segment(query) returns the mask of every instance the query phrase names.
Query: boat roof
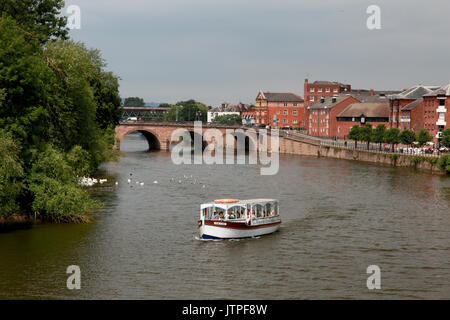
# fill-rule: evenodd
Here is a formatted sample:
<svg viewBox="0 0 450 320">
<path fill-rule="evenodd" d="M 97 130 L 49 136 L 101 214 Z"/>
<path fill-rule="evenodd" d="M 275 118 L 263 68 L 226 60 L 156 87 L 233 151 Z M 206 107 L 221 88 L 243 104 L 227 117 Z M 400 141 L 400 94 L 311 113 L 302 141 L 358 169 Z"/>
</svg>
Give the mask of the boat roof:
<svg viewBox="0 0 450 320">
<path fill-rule="evenodd" d="M 276 199 L 257 199 L 239 200 L 235 199 L 237 200 L 233 202 L 214 202 L 218 200 L 216 200 L 211 202 L 204 203 L 200 206 L 205 207 L 213 206 L 220 207 L 230 207 L 238 205 L 257 204 L 273 202 L 278 202 L 278 200 Z M 223 199 L 218 199 L 221 200 Z"/>
</svg>

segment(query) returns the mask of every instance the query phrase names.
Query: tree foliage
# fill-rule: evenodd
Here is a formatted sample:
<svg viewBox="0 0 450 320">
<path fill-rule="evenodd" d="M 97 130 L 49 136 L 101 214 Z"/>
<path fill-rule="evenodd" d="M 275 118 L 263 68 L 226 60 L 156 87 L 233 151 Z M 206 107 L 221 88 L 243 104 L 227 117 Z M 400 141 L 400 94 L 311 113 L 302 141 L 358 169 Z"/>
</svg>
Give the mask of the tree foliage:
<svg viewBox="0 0 450 320">
<path fill-rule="evenodd" d="M 391 128 L 387 130 L 386 129 L 384 136 L 385 142 L 391 144 L 392 146 L 392 151 L 394 151 L 394 146 L 399 143 L 400 143 L 400 130 L 397 128 Z"/>
<path fill-rule="evenodd" d="M 9 215 L 17 212 L 20 208 L 16 198 L 21 194 L 23 187 L 22 179 L 24 175 L 24 171 L 19 158 L 19 148 L 17 143 L 13 140 L 11 135 L 3 130 L 0 130 L 0 155 L 1 153 L 0 162 L 0 217 Z"/>
<path fill-rule="evenodd" d="M 223 124 L 232 125 L 238 124 L 242 124 L 242 118 L 240 115 L 236 114 L 224 114 L 226 115 L 221 115 L 217 116 L 214 118 L 214 122 Z"/>
<path fill-rule="evenodd" d="M 450 148 L 450 128 L 447 128 L 442 132 L 441 143 L 444 146 L 448 148 Z"/>
<path fill-rule="evenodd" d="M 50 219 L 66 221 L 64 217 L 77 217 L 96 205 L 84 190 L 78 186 L 76 176 L 90 174 L 102 162 L 110 159 L 114 142 L 114 127 L 121 117 L 118 77 L 106 70 L 106 64 L 98 50 L 86 48 L 83 44 L 67 39 L 66 20 L 59 14 L 64 2 L 59 0 L 3 0 L 0 6 L 0 125 L 2 148 L 8 148 L 9 153 L 3 152 L 7 157 L 1 159 L 1 180 L 12 182 L 0 189 L 0 206 L 3 212 L 24 211 L 38 211 Z M 9 194 L 11 201 L 5 204 L 3 194 Z M 20 195 L 21 199 L 19 208 L 15 199 Z"/>
<path fill-rule="evenodd" d="M 405 129 L 406 130 L 402 130 L 399 136 L 401 142 L 406 145 L 411 145 L 415 140 L 416 142 L 416 135 L 414 131 L 413 130 Z"/>
<path fill-rule="evenodd" d="M 206 105 L 200 102 L 196 101 L 192 99 L 190 100 L 177 102 L 176 104 L 171 106 L 168 112 L 165 117 L 166 120 L 173 121 L 177 120 L 180 121 L 194 121 L 198 120 L 199 121 L 206 122 L 208 109 Z M 178 118 L 176 117 L 178 113 Z"/>
<path fill-rule="evenodd" d="M 360 128 L 359 126 L 355 124 L 351 129 L 348 134 L 347 137 L 352 140 L 354 140 L 355 144 L 355 149 L 357 146 L 357 141 L 361 140 L 360 139 Z"/>
<path fill-rule="evenodd" d="M 371 124 L 366 124 L 366 125 L 360 128 L 359 131 L 359 138 L 362 142 L 363 141 L 367 142 L 367 149 L 369 149 L 369 145 L 372 140 L 373 129 Z"/>
<path fill-rule="evenodd" d="M 384 139 L 384 133 L 385 135 L 386 128 L 384 124 L 380 124 L 373 130 L 372 137 L 372 141 L 376 143 L 379 143 L 379 148 L 381 151 L 381 144 L 386 141 Z"/>
<path fill-rule="evenodd" d="M 124 103 L 124 107 L 143 107 L 145 104 L 144 100 L 142 98 L 136 97 L 127 97 L 129 98 L 125 98 Z"/>
<path fill-rule="evenodd" d="M 417 136 L 417 140 L 420 146 L 426 145 L 425 144 L 433 139 L 433 138 L 428 132 L 426 129 L 421 129 L 418 135 Z"/>
</svg>

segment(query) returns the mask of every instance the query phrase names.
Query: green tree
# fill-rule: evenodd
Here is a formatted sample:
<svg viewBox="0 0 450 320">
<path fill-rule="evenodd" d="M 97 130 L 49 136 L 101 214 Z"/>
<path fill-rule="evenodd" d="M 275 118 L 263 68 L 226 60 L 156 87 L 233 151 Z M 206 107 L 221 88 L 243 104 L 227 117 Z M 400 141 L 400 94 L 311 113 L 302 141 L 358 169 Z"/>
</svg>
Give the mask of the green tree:
<svg viewBox="0 0 450 320">
<path fill-rule="evenodd" d="M 169 121 L 175 121 L 177 118 L 178 113 L 178 121 L 193 121 L 198 120 L 206 123 L 207 118 L 207 114 L 208 110 L 205 104 L 196 101 L 192 99 L 190 100 L 177 102 L 176 104 L 171 106 L 168 112 L 165 116 L 165 119 Z"/>
<path fill-rule="evenodd" d="M 136 97 L 127 97 L 129 98 L 125 98 L 124 103 L 124 107 L 143 107 L 145 104 L 144 100 L 142 98 Z"/>
<path fill-rule="evenodd" d="M 420 146 L 426 145 L 425 144 L 433 139 L 433 138 L 428 132 L 426 129 L 421 129 L 418 135 L 417 136 L 417 140 Z"/>
<path fill-rule="evenodd" d="M 384 138 L 384 134 L 386 130 L 386 128 L 384 124 L 379 124 L 373 131 L 372 140 L 373 142 L 378 143 L 379 143 L 379 149 L 381 152 L 381 147 L 383 142 L 385 142 Z"/>
<path fill-rule="evenodd" d="M 450 148 L 450 128 L 446 128 L 442 133 L 441 140 L 441 144 L 444 146 L 448 148 Z"/>
<path fill-rule="evenodd" d="M 31 169 L 31 173 L 28 179 L 29 187 L 34 196 L 31 209 L 45 220 L 53 222 L 81 222 L 86 221 L 86 214 L 99 207 L 100 203 L 96 200 L 92 200 L 86 192 L 81 187 L 77 185 L 77 177 L 74 175 L 75 171 L 68 163 L 63 153 L 50 145 L 48 145 L 45 150 L 39 154 Z"/>
<path fill-rule="evenodd" d="M 44 43 L 50 39 L 58 38 L 67 39 L 68 35 L 67 18 L 59 13 L 65 4 L 64 0 L 2 0 L 0 4 L 0 17 L 12 17 L 20 25 L 22 29 L 26 30 L 26 36 L 28 40 L 32 39 Z"/>
<path fill-rule="evenodd" d="M 359 126 L 355 124 L 351 129 L 348 134 L 347 137 L 352 140 L 354 140 L 355 144 L 355 150 L 357 147 L 357 143 L 360 139 L 360 128 Z"/>
<path fill-rule="evenodd" d="M 236 114 L 228 114 L 224 115 L 221 115 L 217 116 L 214 118 L 214 122 L 223 124 L 232 125 L 238 124 L 242 124 L 242 118 L 240 115 Z"/>
<path fill-rule="evenodd" d="M 438 166 L 440 169 L 448 174 L 450 174 L 450 155 L 443 155 L 439 158 L 438 165 Z"/>
<path fill-rule="evenodd" d="M 406 145 L 411 145 L 415 140 L 416 142 L 416 135 L 414 131 L 412 130 L 404 129 L 406 130 L 402 130 L 399 136 L 401 142 Z"/>
<path fill-rule="evenodd" d="M 369 147 L 370 143 L 372 140 L 373 131 L 372 126 L 371 124 L 367 124 L 359 129 L 359 136 L 361 141 L 367 142 L 367 150 L 369 150 Z"/>
<path fill-rule="evenodd" d="M 0 216 L 7 216 L 11 214 L 19 212 L 20 207 L 17 201 L 18 197 L 23 191 L 24 184 L 23 186 L 22 180 L 24 173 L 19 157 L 19 146 L 13 139 L 11 135 L 3 130 L 0 130 L 0 155 L 1 153 L 0 162 Z"/>
<path fill-rule="evenodd" d="M 386 129 L 384 138 L 386 142 L 392 145 L 392 153 L 394 150 L 394 146 L 399 143 L 400 143 L 400 130 L 397 128 L 391 128 L 387 130 Z"/>
</svg>

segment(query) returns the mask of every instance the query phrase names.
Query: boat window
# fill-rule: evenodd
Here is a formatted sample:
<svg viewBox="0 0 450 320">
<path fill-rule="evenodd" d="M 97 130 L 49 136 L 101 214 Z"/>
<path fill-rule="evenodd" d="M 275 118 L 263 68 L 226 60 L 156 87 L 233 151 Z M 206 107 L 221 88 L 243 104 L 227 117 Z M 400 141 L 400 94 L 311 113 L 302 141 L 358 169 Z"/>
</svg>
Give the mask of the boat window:
<svg viewBox="0 0 450 320">
<path fill-rule="evenodd" d="M 211 206 L 212 207 L 209 207 L 203 210 L 206 210 L 206 215 L 205 219 L 210 220 L 213 218 L 213 214 L 215 210 L 215 207 Z"/>
<path fill-rule="evenodd" d="M 245 208 L 239 205 L 235 206 L 233 206 L 229 208 L 227 212 L 228 214 L 228 218 L 231 219 L 243 219 L 245 214 Z"/>
<path fill-rule="evenodd" d="M 279 212 L 278 211 L 278 202 L 273 202 L 272 205 L 272 211 L 274 216 L 278 216 Z"/>
<path fill-rule="evenodd" d="M 263 217 L 263 213 L 264 209 L 263 205 L 259 204 L 255 204 L 253 207 L 253 208 L 256 213 L 256 218 L 260 218 Z"/>
</svg>

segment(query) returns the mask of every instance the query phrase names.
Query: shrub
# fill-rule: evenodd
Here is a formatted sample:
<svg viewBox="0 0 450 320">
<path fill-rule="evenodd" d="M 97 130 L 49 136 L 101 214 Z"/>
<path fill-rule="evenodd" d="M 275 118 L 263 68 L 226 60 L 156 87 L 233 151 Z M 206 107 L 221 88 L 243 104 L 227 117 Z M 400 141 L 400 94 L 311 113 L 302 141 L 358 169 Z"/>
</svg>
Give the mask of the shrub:
<svg viewBox="0 0 450 320">
<path fill-rule="evenodd" d="M 19 209 L 19 205 L 16 198 L 21 194 L 24 186 L 22 182 L 22 179 L 24 175 L 24 171 L 21 163 L 19 159 L 19 148 L 17 143 L 12 138 L 10 134 L 0 129 L 0 155 L 1 153 L 0 162 L 0 216 L 7 216 L 17 212 Z"/>
<path fill-rule="evenodd" d="M 448 174 L 450 174 L 450 155 L 443 155 L 439 158 L 438 165 L 439 169 L 447 173 Z"/>
</svg>

